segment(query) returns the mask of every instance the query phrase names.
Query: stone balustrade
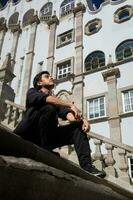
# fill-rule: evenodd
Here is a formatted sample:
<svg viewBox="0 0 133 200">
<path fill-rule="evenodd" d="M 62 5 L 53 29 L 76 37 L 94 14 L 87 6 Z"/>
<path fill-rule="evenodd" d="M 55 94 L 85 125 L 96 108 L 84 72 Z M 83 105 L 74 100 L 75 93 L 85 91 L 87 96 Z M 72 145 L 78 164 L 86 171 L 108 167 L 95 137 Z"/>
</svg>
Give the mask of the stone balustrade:
<svg viewBox="0 0 133 200">
<path fill-rule="evenodd" d="M 128 167 L 128 157 L 132 154 L 133 156 L 133 147 L 117 142 L 112 140 L 112 139 L 104 137 L 100 135 L 93 132 L 89 132 L 88 134 L 88 138 L 91 140 L 93 140 L 95 147 L 95 149 L 94 154 L 92 151 L 92 155 L 94 163 L 94 164 L 99 170 L 103 169 L 105 170 L 107 174 L 111 175 L 116 178 L 118 178 L 129 183 L 131 183 L 131 180 L 129 176 Z"/>
<path fill-rule="evenodd" d="M 93 145 L 92 149 L 95 149 L 92 151 L 92 155 L 93 161 L 95 166 L 100 170 L 104 169 L 105 170 L 107 174 L 111 175 L 116 178 L 120 179 L 129 183 L 131 183 L 130 176 L 129 178 L 128 165 L 127 159 L 132 153 L 133 155 L 133 147 L 123 144 L 106 137 L 103 137 L 102 134 L 97 134 L 93 132 L 89 132 L 88 134 L 88 138 L 91 142 L 92 139 L 94 145 Z M 7 112 L 6 112 L 4 121 L 0 123 L 12 131 L 21 120 L 24 112 L 25 108 L 10 101 L 6 100 L 7 108 Z M 73 148 L 73 150 L 69 152 L 70 145 L 68 148 L 68 154 L 70 154 L 75 150 Z M 69 155 L 68 155 L 68 159 L 69 159 Z"/>
<path fill-rule="evenodd" d="M 0 122 L 5 126 L 7 127 L 11 130 L 15 130 L 14 129 L 21 120 L 24 113 L 25 109 L 24 107 L 14 103 L 10 101 L 7 100 L 5 101 L 7 106 L 7 110 L 6 112 L 4 121 Z"/>
</svg>

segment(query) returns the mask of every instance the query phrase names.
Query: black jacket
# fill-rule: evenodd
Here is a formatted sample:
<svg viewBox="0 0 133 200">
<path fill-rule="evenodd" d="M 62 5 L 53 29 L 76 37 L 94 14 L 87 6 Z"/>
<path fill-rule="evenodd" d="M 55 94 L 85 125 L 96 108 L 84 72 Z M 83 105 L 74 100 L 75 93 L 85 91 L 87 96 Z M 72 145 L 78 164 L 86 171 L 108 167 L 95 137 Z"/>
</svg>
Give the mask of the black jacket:
<svg viewBox="0 0 133 200">
<path fill-rule="evenodd" d="M 48 94 L 46 94 L 34 88 L 30 88 L 27 93 L 26 104 L 26 110 L 22 120 L 18 125 L 14 131 L 14 133 L 19 135 L 21 136 L 25 139 L 27 139 L 34 142 L 37 141 L 37 136 L 36 132 L 38 132 L 38 124 L 40 109 L 47 104 L 46 101 Z M 68 112 L 71 112 L 71 110 L 65 107 L 59 107 L 55 106 L 56 110 L 56 117 L 54 122 L 58 127 L 58 117 L 63 119 L 65 120 Z"/>
</svg>

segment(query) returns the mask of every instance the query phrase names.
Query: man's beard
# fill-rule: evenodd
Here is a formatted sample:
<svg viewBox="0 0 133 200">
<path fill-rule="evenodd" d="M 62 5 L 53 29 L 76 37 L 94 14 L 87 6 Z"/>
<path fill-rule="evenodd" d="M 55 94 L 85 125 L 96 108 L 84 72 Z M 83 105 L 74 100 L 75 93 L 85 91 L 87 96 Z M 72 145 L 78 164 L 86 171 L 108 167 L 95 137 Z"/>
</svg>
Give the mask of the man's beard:
<svg viewBox="0 0 133 200">
<path fill-rule="evenodd" d="M 49 90 L 53 89 L 55 85 L 54 83 L 50 85 L 50 84 L 45 83 L 41 86 Z"/>
</svg>

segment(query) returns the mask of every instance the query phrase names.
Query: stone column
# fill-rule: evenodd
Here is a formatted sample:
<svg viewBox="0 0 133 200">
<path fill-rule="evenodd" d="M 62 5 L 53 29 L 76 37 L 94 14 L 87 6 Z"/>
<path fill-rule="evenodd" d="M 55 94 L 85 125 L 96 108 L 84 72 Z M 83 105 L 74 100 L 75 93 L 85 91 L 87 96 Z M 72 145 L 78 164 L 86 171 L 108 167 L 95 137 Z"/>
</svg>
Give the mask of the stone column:
<svg viewBox="0 0 133 200">
<path fill-rule="evenodd" d="M 110 68 L 106 71 L 102 73 L 104 80 L 105 81 L 107 82 L 108 90 L 108 97 L 107 102 L 108 108 L 108 112 L 107 114 L 109 118 L 110 134 L 110 138 L 116 141 L 121 142 L 122 139 L 121 138 L 120 121 L 119 113 L 118 109 L 117 92 L 117 79 L 120 75 L 120 72 L 118 68 L 112 68 L 114 67 Z"/>
<path fill-rule="evenodd" d="M 10 87 L 9 82 L 11 82 L 15 76 L 12 72 L 11 69 L 11 56 L 9 53 L 6 57 L 6 58 L 0 70 L 0 123 L 4 118 L 4 116 L 6 112 L 6 106 L 5 101 L 6 99 L 12 101 L 14 101 L 15 94 L 13 89 Z"/>
<path fill-rule="evenodd" d="M 49 45 L 48 50 L 47 65 L 47 69 L 51 75 L 55 78 L 54 75 L 53 62 L 54 64 L 54 54 L 55 44 L 56 32 L 56 28 L 59 23 L 59 21 L 57 17 L 56 16 L 55 14 L 47 23 L 49 27 L 50 31 L 49 36 Z"/>
<path fill-rule="evenodd" d="M 83 14 L 86 10 L 84 4 L 80 3 L 79 2 L 75 8 L 74 7 L 75 23 L 75 38 L 76 42 L 75 51 L 75 61 L 74 72 L 75 76 L 73 86 L 73 91 L 74 99 L 75 103 L 82 112 L 83 112 Z"/>
<path fill-rule="evenodd" d="M 4 40 L 4 39 L 7 29 L 5 22 L 4 24 L 0 24 L 0 55 L 1 57 L 2 48 Z"/>
<path fill-rule="evenodd" d="M 37 26 L 39 22 L 39 20 L 37 16 L 34 16 L 34 20 L 33 18 L 31 26 L 30 32 L 31 30 L 29 41 L 28 52 L 26 53 L 25 64 L 26 68 L 25 66 L 24 79 L 22 91 L 22 96 L 23 98 L 21 99 L 21 103 L 24 107 L 25 106 L 26 94 L 28 89 L 29 89 L 31 77 L 32 67 L 34 55 L 34 49 L 36 36 Z"/>
<path fill-rule="evenodd" d="M 13 34 L 13 40 L 11 50 L 11 69 L 13 73 L 15 62 L 16 54 L 18 43 L 19 38 L 21 31 L 19 23 L 18 25 L 12 25 L 12 27 L 10 27 L 11 31 Z"/>
</svg>

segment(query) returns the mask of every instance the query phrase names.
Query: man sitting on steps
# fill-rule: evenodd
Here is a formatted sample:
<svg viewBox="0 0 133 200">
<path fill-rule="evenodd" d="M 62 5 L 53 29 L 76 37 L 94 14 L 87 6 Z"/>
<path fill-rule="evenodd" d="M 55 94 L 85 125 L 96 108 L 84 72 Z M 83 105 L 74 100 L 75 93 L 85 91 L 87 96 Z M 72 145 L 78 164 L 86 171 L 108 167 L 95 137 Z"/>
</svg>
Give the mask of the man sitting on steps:
<svg viewBox="0 0 133 200">
<path fill-rule="evenodd" d="M 106 174 L 102 171 L 100 171 L 92 165 L 89 142 L 88 141 L 86 132 L 90 130 L 90 126 L 87 120 L 80 117 L 79 110 L 73 103 L 69 103 L 62 100 L 57 97 L 52 95 L 52 90 L 54 86 L 54 80 L 47 71 L 43 71 L 36 75 L 33 81 L 34 88 L 29 89 L 27 93 L 26 106 L 26 112 L 22 120 L 19 124 L 14 131 L 14 133 L 19 135 L 26 140 L 30 141 L 47 150 L 52 152 L 53 149 L 66 145 L 74 144 L 75 150 L 77 154 L 80 166 L 85 170 L 94 175 L 104 178 Z M 68 120 L 71 124 L 63 126 L 58 126 L 58 117 L 64 120 Z"/>
</svg>

